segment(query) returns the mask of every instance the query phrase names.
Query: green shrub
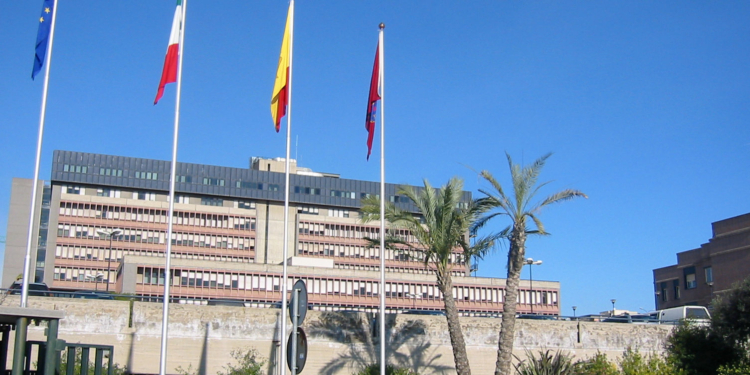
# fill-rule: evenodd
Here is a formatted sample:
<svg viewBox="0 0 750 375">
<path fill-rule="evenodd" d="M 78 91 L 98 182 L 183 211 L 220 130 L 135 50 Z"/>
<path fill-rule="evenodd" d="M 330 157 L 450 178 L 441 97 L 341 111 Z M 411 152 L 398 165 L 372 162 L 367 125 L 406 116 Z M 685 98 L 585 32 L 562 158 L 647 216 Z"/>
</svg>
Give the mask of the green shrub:
<svg viewBox="0 0 750 375">
<path fill-rule="evenodd" d="M 750 375 L 750 364 L 734 364 L 732 365 L 723 365 L 718 368 L 717 375 Z"/>
<path fill-rule="evenodd" d="M 259 354 L 256 349 L 250 349 L 244 350 L 238 349 L 230 352 L 230 355 L 237 361 L 237 365 L 227 364 L 225 367 L 226 372 L 218 372 L 217 375 L 264 375 L 263 367 L 266 363 L 266 359 Z M 199 369 L 193 368 L 191 364 L 186 368 L 180 366 L 175 369 L 176 372 L 181 375 L 199 375 Z"/>
<path fill-rule="evenodd" d="M 619 375 L 620 373 L 614 363 L 608 361 L 606 354 L 599 352 L 596 355 L 588 359 L 576 362 L 575 367 L 575 375 Z"/>
<path fill-rule="evenodd" d="M 519 362 L 515 366 L 517 375 L 576 375 L 575 366 L 572 361 L 572 357 L 568 354 L 558 351 L 553 356 L 549 350 L 543 352 L 539 351 L 539 357 L 536 357 L 533 352 L 527 351 L 527 359 Z"/>
<path fill-rule="evenodd" d="M 638 350 L 627 348 L 623 354 L 623 358 L 620 361 L 620 366 L 622 375 L 675 375 L 682 374 L 682 372 L 678 370 L 667 360 L 661 357 L 653 355 L 644 356 L 640 354 Z"/>
</svg>

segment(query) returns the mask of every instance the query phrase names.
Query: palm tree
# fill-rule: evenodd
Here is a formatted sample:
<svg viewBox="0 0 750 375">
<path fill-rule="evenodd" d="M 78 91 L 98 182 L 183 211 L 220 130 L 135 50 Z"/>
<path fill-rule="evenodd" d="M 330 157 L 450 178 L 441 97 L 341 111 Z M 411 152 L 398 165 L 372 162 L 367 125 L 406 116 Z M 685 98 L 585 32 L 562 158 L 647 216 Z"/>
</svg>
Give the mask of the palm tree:
<svg viewBox="0 0 750 375">
<path fill-rule="evenodd" d="M 453 299 L 451 273 L 455 262 L 451 259 L 458 247 L 462 250 L 460 263 L 464 263 L 473 256 L 485 254 L 494 244 L 493 238 L 487 237 L 474 241 L 472 246 L 468 240 L 468 232 L 473 223 L 480 218 L 483 213 L 473 202 L 461 206 L 463 183 L 461 179 L 453 177 L 447 184 L 436 190 L 424 179 L 424 189 L 418 190 L 412 187 L 401 187 L 399 194 L 407 197 L 413 202 L 419 211 L 419 215 L 399 209 L 390 203 L 385 211 L 386 218 L 392 225 L 409 230 L 421 246 L 417 249 L 423 252 L 423 262 L 435 272 L 437 285 L 443 297 L 450 339 L 453 351 L 456 370 L 459 375 L 467 375 L 471 373 L 455 300 Z M 379 216 L 379 205 L 376 199 L 363 201 L 363 221 L 373 220 Z"/>
<path fill-rule="evenodd" d="M 577 190 L 566 189 L 551 195 L 541 201 L 532 201 L 539 190 L 549 182 L 537 184 L 540 172 L 551 154 L 544 155 L 529 166 L 523 167 L 513 163 L 510 155 L 506 153 L 509 165 L 513 187 L 513 196 L 508 196 L 498 181 L 487 171 L 482 171 L 480 175 L 492 185 L 495 191 L 489 192 L 479 189 L 486 196 L 477 200 L 477 205 L 489 213 L 472 226 L 472 231 L 476 231 L 492 219 L 499 216 L 507 216 L 510 220 L 510 225 L 501 232 L 508 240 L 510 244 L 507 262 L 507 274 L 505 295 L 495 374 L 500 375 L 509 375 L 510 371 L 515 325 L 516 305 L 519 281 L 525 257 L 525 243 L 528 235 L 548 235 L 538 216 L 542 208 L 552 204 L 580 197 L 588 198 L 585 194 Z"/>
</svg>

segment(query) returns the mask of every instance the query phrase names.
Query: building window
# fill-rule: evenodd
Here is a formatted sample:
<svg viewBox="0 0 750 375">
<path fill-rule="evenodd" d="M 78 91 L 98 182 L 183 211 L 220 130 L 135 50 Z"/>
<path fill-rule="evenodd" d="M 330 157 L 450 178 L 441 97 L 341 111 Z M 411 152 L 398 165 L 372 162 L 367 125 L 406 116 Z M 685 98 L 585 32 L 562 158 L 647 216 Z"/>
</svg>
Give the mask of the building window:
<svg viewBox="0 0 750 375">
<path fill-rule="evenodd" d="M 237 201 L 237 208 L 246 209 L 254 209 L 257 207 L 256 206 L 255 202 L 243 201 Z"/>
<path fill-rule="evenodd" d="M 348 210 L 334 209 L 329 209 L 328 212 L 328 216 L 332 217 L 336 217 L 349 218 L 349 212 Z"/>
<path fill-rule="evenodd" d="M 63 171 L 66 172 L 83 173 L 87 173 L 87 166 L 74 165 L 70 165 L 66 164 L 63 167 Z"/>
<path fill-rule="evenodd" d="M 97 196 L 101 197 L 120 198 L 120 190 L 111 189 L 107 188 L 100 188 L 102 189 L 97 189 Z"/>
<path fill-rule="evenodd" d="M 665 302 L 668 301 L 668 287 L 667 282 L 661 282 L 660 288 L 661 300 Z"/>
<path fill-rule="evenodd" d="M 321 189 L 319 188 L 304 187 L 300 186 L 295 186 L 294 193 L 298 194 L 315 195 L 321 195 Z"/>
<path fill-rule="evenodd" d="M 77 186 L 68 186 L 64 187 L 63 191 L 67 194 L 83 195 L 84 193 L 83 189 Z"/>
<path fill-rule="evenodd" d="M 135 196 L 136 199 L 140 200 L 155 201 L 156 199 L 156 195 L 155 193 L 143 192 L 137 192 Z"/>
<path fill-rule="evenodd" d="M 277 184 L 269 184 L 268 189 L 270 191 L 278 191 L 280 190 L 280 186 Z"/>
<path fill-rule="evenodd" d="M 360 192 L 360 197 L 361 199 L 365 199 L 370 197 L 374 197 L 377 199 L 381 198 L 380 197 L 379 194 L 361 193 Z"/>
<path fill-rule="evenodd" d="M 680 281 L 678 280 L 673 280 L 673 291 L 675 300 L 679 300 L 681 296 L 680 295 Z"/>
<path fill-rule="evenodd" d="M 405 196 L 396 195 L 394 196 L 390 196 L 390 202 L 395 203 L 407 203 L 409 202 L 409 198 Z"/>
<path fill-rule="evenodd" d="M 177 177 L 176 175 L 176 182 L 183 183 L 192 183 L 192 178 L 191 176 L 187 176 L 181 175 L 183 176 L 178 175 Z"/>
<path fill-rule="evenodd" d="M 303 206 L 298 208 L 298 212 L 304 214 L 314 215 L 318 215 L 319 214 L 319 210 L 317 207 L 313 207 Z"/>
<path fill-rule="evenodd" d="M 201 205 L 214 206 L 223 206 L 223 199 L 219 198 L 211 197 L 202 197 L 201 200 Z"/>
<path fill-rule="evenodd" d="M 713 283 L 713 279 L 712 268 L 711 266 L 704 268 L 705 278 L 707 284 L 711 284 Z"/>
<path fill-rule="evenodd" d="M 345 191 L 331 190 L 329 194 L 333 197 L 337 197 L 351 199 L 356 199 L 356 193 L 354 192 Z"/>
<path fill-rule="evenodd" d="M 685 289 L 693 289 L 697 287 L 697 284 L 695 271 L 695 267 L 688 267 L 684 269 L 685 287 Z"/>
<path fill-rule="evenodd" d="M 263 184 L 261 183 L 253 182 L 249 181 L 245 181 L 237 180 L 235 186 L 238 188 L 254 189 L 259 190 L 263 190 Z"/>
<path fill-rule="evenodd" d="M 119 169 L 104 168 L 100 168 L 99 170 L 99 174 L 102 175 L 118 177 L 121 177 L 123 171 Z"/>
<path fill-rule="evenodd" d="M 157 180 L 157 173 L 155 172 L 144 172 L 136 171 L 135 174 L 135 178 L 141 179 L 156 180 Z"/>
<path fill-rule="evenodd" d="M 203 178 L 203 184 L 205 185 L 218 186 L 223 186 L 225 185 L 225 181 L 224 179 L 210 178 Z"/>
</svg>

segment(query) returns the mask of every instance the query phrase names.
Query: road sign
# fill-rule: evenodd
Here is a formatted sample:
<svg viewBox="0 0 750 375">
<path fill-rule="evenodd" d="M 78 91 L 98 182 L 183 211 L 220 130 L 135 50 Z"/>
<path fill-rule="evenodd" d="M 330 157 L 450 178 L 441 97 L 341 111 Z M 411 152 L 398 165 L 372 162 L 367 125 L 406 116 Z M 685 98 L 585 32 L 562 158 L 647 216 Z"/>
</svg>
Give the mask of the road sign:
<svg viewBox="0 0 750 375">
<path fill-rule="evenodd" d="M 292 354 L 293 340 L 296 336 L 297 341 L 296 350 L 296 368 L 297 366 L 296 374 L 300 374 L 304 367 L 306 362 L 308 348 L 307 347 L 307 342 L 306 335 L 302 329 L 303 328 L 298 327 L 295 336 L 294 332 L 290 333 L 289 339 L 287 345 L 287 363 L 290 370 L 295 374 L 294 370 L 292 368 L 293 364 L 292 361 L 293 357 Z"/>
<path fill-rule="evenodd" d="M 289 314 L 290 318 L 294 323 L 294 306 L 297 305 L 298 309 L 298 316 L 297 325 L 301 325 L 306 316 L 308 296 L 305 282 L 301 280 L 295 281 L 295 283 L 291 292 L 291 297 L 289 305 Z"/>
</svg>

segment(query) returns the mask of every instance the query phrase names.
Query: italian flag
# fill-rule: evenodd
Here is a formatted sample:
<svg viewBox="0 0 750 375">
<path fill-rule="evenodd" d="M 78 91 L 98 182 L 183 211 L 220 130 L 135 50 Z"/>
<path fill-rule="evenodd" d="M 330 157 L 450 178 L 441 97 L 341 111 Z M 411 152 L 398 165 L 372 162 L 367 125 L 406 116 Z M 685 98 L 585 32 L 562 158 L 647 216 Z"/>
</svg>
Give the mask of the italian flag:
<svg viewBox="0 0 750 375">
<path fill-rule="evenodd" d="M 154 105 L 159 101 L 163 94 L 164 88 L 166 84 L 176 82 L 178 66 L 179 43 L 182 26 L 182 18 L 183 14 L 182 9 L 182 0 L 177 0 L 170 37 L 162 74 L 155 100 Z"/>
</svg>

